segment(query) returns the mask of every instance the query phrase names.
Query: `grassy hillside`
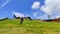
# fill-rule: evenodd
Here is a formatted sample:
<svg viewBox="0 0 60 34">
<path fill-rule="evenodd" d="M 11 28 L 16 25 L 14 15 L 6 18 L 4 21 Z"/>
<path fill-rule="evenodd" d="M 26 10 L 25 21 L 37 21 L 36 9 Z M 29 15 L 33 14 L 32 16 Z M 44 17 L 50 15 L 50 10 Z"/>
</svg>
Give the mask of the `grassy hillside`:
<svg viewBox="0 0 60 34">
<path fill-rule="evenodd" d="M 50 22 L 45 22 L 38 20 L 27 20 L 25 19 L 23 24 L 20 24 L 20 20 L 18 19 L 10 19 L 8 20 L 0 21 L 0 34 L 60 34 L 60 23 Z"/>
</svg>

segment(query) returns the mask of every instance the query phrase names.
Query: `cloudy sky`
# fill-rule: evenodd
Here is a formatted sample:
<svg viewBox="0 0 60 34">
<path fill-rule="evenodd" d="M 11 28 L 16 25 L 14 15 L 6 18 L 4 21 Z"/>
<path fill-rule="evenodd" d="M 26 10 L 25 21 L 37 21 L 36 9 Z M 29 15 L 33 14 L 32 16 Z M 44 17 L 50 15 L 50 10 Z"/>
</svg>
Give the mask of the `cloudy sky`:
<svg viewBox="0 0 60 34">
<path fill-rule="evenodd" d="M 13 14 L 17 15 L 15 16 L 23 17 L 21 16 L 25 17 L 29 16 L 33 19 L 48 19 L 48 15 L 52 16 L 51 17 L 51 18 L 55 18 L 60 16 L 60 0 L 0 0 L 0 18 L 5 18 L 6 17 L 13 18 Z"/>
</svg>

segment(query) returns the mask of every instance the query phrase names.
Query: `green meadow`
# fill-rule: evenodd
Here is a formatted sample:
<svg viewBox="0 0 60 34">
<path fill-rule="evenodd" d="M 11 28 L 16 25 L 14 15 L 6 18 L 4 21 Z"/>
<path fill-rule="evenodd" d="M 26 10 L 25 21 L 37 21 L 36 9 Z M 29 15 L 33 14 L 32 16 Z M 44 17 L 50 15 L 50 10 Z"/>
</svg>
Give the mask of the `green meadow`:
<svg viewBox="0 0 60 34">
<path fill-rule="evenodd" d="M 20 20 L 18 19 L 8 19 L 6 20 L 0 21 L 0 34 L 60 34 L 60 23 L 56 22 L 46 22 L 38 20 L 30 20 L 24 19 L 24 20 L 23 24 L 20 24 Z"/>
</svg>

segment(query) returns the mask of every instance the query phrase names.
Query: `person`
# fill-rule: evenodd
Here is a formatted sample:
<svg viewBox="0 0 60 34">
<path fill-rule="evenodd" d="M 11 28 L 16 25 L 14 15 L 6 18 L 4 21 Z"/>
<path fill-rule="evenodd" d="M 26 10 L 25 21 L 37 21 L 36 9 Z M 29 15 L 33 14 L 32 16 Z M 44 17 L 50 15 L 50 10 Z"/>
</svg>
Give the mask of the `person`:
<svg viewBox="0 0 60 34">
<path fill-rule="evenodd" d="M 24 20 L 24 18 L 22 16 L 20 19 L 20 23 L 22 24 Z"/>
</svg>

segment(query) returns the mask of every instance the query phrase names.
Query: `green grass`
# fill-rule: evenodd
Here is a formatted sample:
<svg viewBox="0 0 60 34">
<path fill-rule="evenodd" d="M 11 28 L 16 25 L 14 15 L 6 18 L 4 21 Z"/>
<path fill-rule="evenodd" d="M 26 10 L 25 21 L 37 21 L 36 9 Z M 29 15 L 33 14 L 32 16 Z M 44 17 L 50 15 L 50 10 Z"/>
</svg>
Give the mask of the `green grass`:
<svg viewBox="0 0 60 34">
<path fill-rule="evenodd" d="M 60 23 L 52 22 L 45 22 L 38 20 L 29 20 L 25 19 L 23 24 L 20 24 L 20 20 L 18 19 L 7 19 L 9 20 L 0 21 L 0 34 L 60 34 Z"/>
</svg>

